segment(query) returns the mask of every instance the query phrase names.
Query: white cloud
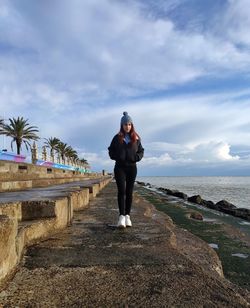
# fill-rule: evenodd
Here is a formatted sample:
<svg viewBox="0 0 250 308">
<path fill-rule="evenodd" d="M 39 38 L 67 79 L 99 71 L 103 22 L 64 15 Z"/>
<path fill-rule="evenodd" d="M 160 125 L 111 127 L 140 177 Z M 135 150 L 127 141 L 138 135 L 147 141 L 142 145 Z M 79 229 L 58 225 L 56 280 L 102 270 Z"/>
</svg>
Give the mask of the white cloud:
<svg viewBox="0 0 250 308">
<path fill-rule="evenodd" d="M 207 163 L 218 163 L 232 161 L 236 161 L 240 159 L 240 157 L 236 155 L 235 156 L 230 153 L 230 145 L 226 143 L 222 142 L 210 142 L 208 143 L 200 144 L 192 148 L 181 146 L 173 145 L 173 147 L 168 145 L 166 146 L 175 150 L 171 155 L 166 152 L 157 156 L 148 156 L 146 155 L 142 162 L 142 166 L 156 166 L 154 167 L 164 166 L 166 167 L 171 165 L 176 166 L 185 164 L 186 165 L 197 165 Z M 161 151 L 165 148 L 161 147 Z M 153 149 L 149 149 L 149 151 Z"/>
<path fill-rule="evenodd" d="M 232 42 L 216 36 L 212 33 L 188 33 L 177 30 L 173 20 L 167 19 L 151 19 L 141 12 L 139 7 L 106 0 L 101 1 L 84 1 L 74 0 L 70 2 L 63 0 L 50 3 L 27 1 L 25 3 L 5 1 L 3 13 L 0 17 L 3 24 L 3 30 L 0 35 L 1 46 L 6 49 L 5 53 L 0 53 L 0 79 L 7 92 L 12 92 L 14 87 L 18 94 L 5 103 L 12 103 L 14 108 L 28 97 L 35 95 L 32 90 L 42 84 L 53 89 L 54 101 L 61 100 L 62 91 L 68 92 L 67 102 L 72 106 L 81 101 L 82 105 L 92 97 L 100 98 L 104 96 L 140 94 L 150 90 L 165 89 L 174 84 L 179 84 L 208 74 L 223 73 L 227 70 L 232 71 L 249 71 L 249 53 L 236 48 Z M 246 15 L 249 9 L 243 10 L 243 5 L 236 5 L 236 1 L 231 1 L 231 7 L 235 9 L 235 14 L 227 12 L 233 20 L 237 20 L 241 13 Z M 248 29 L 248 17 L 241 19 L 242 29 Z M 174 8 L 179 2 L 172 1 L 165 9 Z M 50 105 L 49 99 L 46 105 Z"/>
<path fill-rule="evenodd" d="M 129 110 L 145 147 L 145 159 L 141 166 L 188 165 L 196 162 L 241 163 L 242 155 L 232 154 L 235 147 L 248 145 L 250 138 L 250 90 L 235 90 L 233 82 L 229 85 L 232 89 L 212 90 L 213 94 L 199 93 L 181 94 L 175 86 L 199 79 L 205 81 L 216 77 L 220 85 L 221 76 L 232 76 L 236 73 L 248 80 L 250 65 L 248 29 L 250 12 L 246 0 L 230 1 L 226 10 L 217 12 L 220 18 L 214 26 L 203 30 L 198 27 L 192 31 L 192 26 L 187 29 L 178 27 L 173 14 L 171 20 L 167 13 L 172 12 L 184 1 L 178 0 L 151 2 L 149 7 L 164 11 L 164 19 L 154 14 L 146 14 L 145 9 L 147 5 L 142 0 L 139 6 L 133 1 L 90 0 L 20 1 L 3 0 L 0 5 L 0 100 L 1 114 L 6 118 L 19 115 L 29 118 L 30 124 L 38 126 L 42 137 L 55 136 L 79 149 L 93 165 L 111 168 L 113 163 L 107 156 L 107 147 L 113 136 L 118 130 L 122 111 Z M 174 94 L 168 93 L 167 89 L 172 89 Z M 158 98 L 158 90 L 163 91 Z M 136 95 L 137 99 L 129 98 Z"/>
<path fill-rule="evenodd" d="M 222 143 L 218 149 L 217 150 L 217 157 L 220 158 L 222 159 L 220 160 L 239 160 L 239 156 L 237 155 L 234 156 L 230 154 L 230 146 L 228 144 Z"/>
<path fill-rule="evenodd" d="M 156 166 L 154 167 L 166 166 L 172 163 L 172 159 L 168 153 L 166 153 L 157 157 L 155 156 L 147 157 L 146 155 L 145 157 L 142 161 L 141 164 L 144 166 Z"/>
<path fill-rule="evenodd" d="M 222 19 L 222 29 L 225 29 L 229 37 L 233 42 L 237 44 L 241 44 L 245 45 L 249 47 L 250 43 L 249 31 L 250 23 L 250 9 L 248 0 L 228 0 L 229 5 L 227 10 L 224 15 Z"/>
<path fill-rule="evenodd" d="M 204 161 L 207 162 L 211 161 L 211 162 L 239 160 L 239 156 L 233 156 L 230 152 L 230 145 L 224 142 L 208 142 L 210 143 L 203 144 L 199 144 L 188 153 L 189 159 L 190 157 L 193 161 L 200 162 Z"/>
</svg>

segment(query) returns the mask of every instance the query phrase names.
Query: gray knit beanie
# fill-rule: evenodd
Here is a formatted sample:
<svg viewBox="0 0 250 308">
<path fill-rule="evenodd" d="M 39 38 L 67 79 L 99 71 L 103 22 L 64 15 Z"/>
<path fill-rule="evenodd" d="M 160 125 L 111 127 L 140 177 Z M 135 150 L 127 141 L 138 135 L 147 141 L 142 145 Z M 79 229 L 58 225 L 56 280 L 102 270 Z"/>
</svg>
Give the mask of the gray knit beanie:
<svg viewBox="0 0 250 308">
<path fill-rule="evenodd" d="M 123 112 L 123 115 L 121 119 L 121 125 L 123 125 L 129 123 L 133 123 L 132 119 L 128 114 L 127 112 Z"/>
</svg>

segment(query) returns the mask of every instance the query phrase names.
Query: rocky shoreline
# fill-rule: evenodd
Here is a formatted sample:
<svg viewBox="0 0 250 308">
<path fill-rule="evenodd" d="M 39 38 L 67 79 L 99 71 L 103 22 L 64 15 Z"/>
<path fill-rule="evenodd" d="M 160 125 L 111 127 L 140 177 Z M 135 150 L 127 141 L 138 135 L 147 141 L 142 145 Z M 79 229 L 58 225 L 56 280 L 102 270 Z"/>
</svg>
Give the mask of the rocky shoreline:
<svg viewBox="0 0 250 308">
<path fill-rule="evenodd" d="M 182 192 L 177 190 L 173 190 L 166 188 L 161 187 L 157 187 L 157 189 L 161 191 L 170 196 L 176 197 L 195 204 L 211 209 L 227 214 L 243 219 L 247 221 L 250 221 L 250 209 L 242 208 L 238 208 L 233 204 L 225 200 L 217 201 L 219 202 L 215 203 L 212 201 L 203 199 L 200 195 L 196 195 L 190 196 Z M 150 188 L 151 188 L 155 187 L 149 183 L 142 182 L 137 180 L 137 184 Z"/>
</svg>

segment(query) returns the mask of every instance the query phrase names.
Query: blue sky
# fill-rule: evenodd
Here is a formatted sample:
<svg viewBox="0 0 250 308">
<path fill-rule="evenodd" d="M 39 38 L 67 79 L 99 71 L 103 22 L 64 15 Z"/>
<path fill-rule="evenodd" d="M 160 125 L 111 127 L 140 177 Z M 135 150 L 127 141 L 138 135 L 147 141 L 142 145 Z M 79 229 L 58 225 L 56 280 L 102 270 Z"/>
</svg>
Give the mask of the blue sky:
<svg viewBox="0 0 250 308">
<path fill-rule="evenodd" d="M 41 138 L 57 137 L 76 149 L 80 157 L 85 157 L 96 171 L 105 170 L 112 171 L 114 163 L 108 157 L 107 149 L 114 134 L 118 131 L 122 112 L 127 111 L 132 117 L 145 149 L 145 158 L 138 165 L 139 175 L 250 175 L 250 18 L 249 0 L 164 0 L 45 0 L 41 1 L 25 0 L 0 0 L 0 115 L 6 119 L 19 116 L 29 119 L 30 124 L 38 126 Z M 9 148 L 9 141 L 0 136 L 0 146 Z M 40 149 L 43 144 L 42 139 L 38 143 Z"/>
</svg>

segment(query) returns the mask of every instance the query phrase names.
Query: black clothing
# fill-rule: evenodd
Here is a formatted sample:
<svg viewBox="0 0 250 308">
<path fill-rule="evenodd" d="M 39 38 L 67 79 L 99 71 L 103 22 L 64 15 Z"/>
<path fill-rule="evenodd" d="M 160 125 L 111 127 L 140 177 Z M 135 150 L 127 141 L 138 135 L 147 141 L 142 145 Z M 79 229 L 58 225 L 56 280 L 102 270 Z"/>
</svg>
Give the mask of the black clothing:
<svg viewBox="0 0 250 308">
<path fill-rule="evenodd" d="M 108 149 L 110 158 L 116 161 L 114 170 L 115 178 L 118 190 L 118 203 L 120 215 L 129 215 L 131 209 L 133 192 L 134 184 L 136 177 L 137 173 L 137 169 L 136 162 L 140 161 L 144 155 L 144 151 L 139 138 L 135 143 L 131 143 L 126 144 L 126 142 L 120 143 L 118 134 L 114 136 L 114 137 L 109 148 Z"/>
<path fill-rule="evenodd" d="M 114 137 L 109 148 L 108 147 L 109 153 L 109 155 L 111 159 L 116 161 L 116 165 L 121 165 L 126 166 L 131 165 L 135 165 L 135 163 L 141 160 L 143 156 L 144 152 L 144 150 L 141 144 L 140 139 L 137 139 L 135 143 L 130 143 L 126 144 L 126 142 L 120 143 L 118 134 L 114 136 Z"/>
<path fill-rule="evenodd" d="M 114 169 L 114 171 L 118 192 L 118 197 L 117 195 L 118 200 L 119 212 L 120 215 L 130 215 L 131 205 L 132 205 L 133 193 L 134 184 L 137 173 L 137 166 L 135 165 L 129 166 L 125 166 L 121 167 L 116 165 Z"/>
</svg>

